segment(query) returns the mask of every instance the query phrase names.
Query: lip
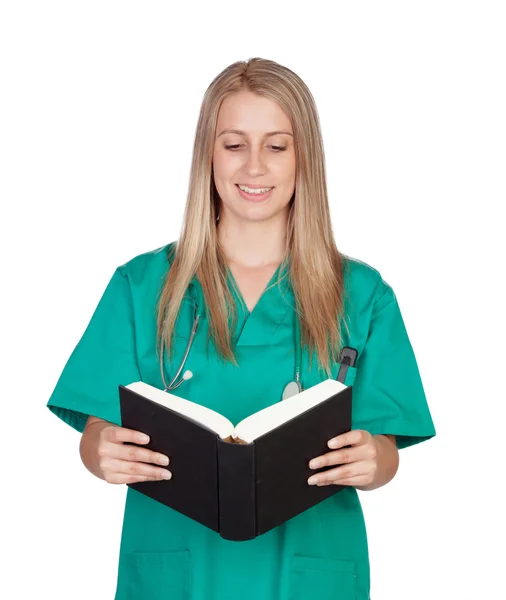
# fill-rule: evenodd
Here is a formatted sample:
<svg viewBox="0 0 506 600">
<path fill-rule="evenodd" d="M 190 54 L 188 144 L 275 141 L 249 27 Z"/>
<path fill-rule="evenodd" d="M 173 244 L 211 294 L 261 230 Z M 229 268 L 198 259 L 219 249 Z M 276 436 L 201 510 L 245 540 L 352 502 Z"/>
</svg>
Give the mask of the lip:
<svg viewBox="0 0 506 600">
<path fill-rule="evenodd" d="M 236 186 L 240 195 L 247 200 L 253 202 L 260 202 L 268 198 L 272 194 L 274 187 L 271 188 L 268 192 L 261 194 L 249 194 L 240 189 L 236 183 Z M 258 189 L 262 187 L 270 187 L 268 186 L 258 186 L 252 189 Z"/>
</svg>

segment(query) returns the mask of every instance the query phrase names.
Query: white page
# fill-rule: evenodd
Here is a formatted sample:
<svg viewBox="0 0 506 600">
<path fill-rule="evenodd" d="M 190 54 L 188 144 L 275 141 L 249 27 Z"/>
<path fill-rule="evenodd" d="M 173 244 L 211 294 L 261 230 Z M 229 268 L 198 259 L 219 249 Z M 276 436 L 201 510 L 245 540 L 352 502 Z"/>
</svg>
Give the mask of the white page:
<svg viewBox="0 0 506 600">
<path fill-rule="evenodd" d="M 133 382 L 125 387 L 155 402 L 190 418 L 202 424 L 217 433 L 223 439 L 231 435 L 233 431 L 233 425 L 231 421 L 219 413 L 213 410 L 165 391 L 159 389 L 144 382 Z"/>
<path fill-rule="evenodd" d="M 267 407 L 256 413 L 244 419 L 238 424 L 233 433 L 234 437 L 238 437 L 248 443 L 316 405 L 346 388 L 347 386 L 340 382 L 330 378 L 318 384 L 280 402 Z"/>
</svg>

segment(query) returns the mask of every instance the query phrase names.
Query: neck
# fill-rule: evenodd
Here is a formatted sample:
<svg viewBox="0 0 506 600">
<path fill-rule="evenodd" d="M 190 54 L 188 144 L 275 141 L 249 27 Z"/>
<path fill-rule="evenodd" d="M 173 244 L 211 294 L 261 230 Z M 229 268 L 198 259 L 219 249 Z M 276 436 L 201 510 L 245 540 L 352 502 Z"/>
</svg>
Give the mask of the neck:
<svg viewBox="0 0 506 600">
<path fill-rule="evenodd" d="M 248 221 L 221 214 L 218 224 L 218 240 L 224 251 L 228 261 L 244 267 L 259 268 L 273 264 L 280 264 L 285 254 L 286 232 L 286 215 L 282 212 L 274 218 L 262 221 Z"/>
</svg>

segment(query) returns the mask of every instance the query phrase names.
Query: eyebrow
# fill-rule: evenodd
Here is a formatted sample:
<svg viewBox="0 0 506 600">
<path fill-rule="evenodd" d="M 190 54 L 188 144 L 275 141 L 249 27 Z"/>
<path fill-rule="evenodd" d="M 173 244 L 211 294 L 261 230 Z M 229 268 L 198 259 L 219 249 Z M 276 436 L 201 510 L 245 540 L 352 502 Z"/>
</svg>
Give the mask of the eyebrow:
<svg viewBox="0 0 506 600">
<path fill-rule="evenodd" d="M 234 133 L 240 135 L 247 136 L 247 133 L 243 131 L 235 129 L 225 129 L 216 137 L 219 137 L 224 134 L 227 133 Z M 289 135 L 293 137 L 293 134 L 289 132 L 278 130 L 280 131 L 275 131 L 267 133 L 263 136 L 266 137 L 281 134 Z"/>
</svg>

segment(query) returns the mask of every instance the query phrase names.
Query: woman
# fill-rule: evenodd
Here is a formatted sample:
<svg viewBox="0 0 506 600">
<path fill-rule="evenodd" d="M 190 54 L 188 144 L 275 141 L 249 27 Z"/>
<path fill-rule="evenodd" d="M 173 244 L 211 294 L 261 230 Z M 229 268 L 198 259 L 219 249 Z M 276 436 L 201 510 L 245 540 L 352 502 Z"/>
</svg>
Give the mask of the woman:
<svg viewBox="0 0 506 600">
<path fill-rule="evenodd" d="M 235 543 L 128 486 L 119 561 L 116 599 L 224 600 L 230 598 L 276 600 L 328 599 L 363 600 L 369 599 L 370 580 L 366 530 L 357 490 L 372 490 L 389 482 L 397 472 L 398 450 L 436 435 L 416 363 L 394 292 L 373 267 L 339 253 L 333 240 L 327 196 L 323 147 L 316 108 L 309 90 L 297 75 L 275 62 L 256 58 L 232 64 L 216 77 L 205 94 L 198 122 L 183 229 L 179 241 L 138 256 L 116 269 L 82 338 L 66 364 L 47 406 L 59 417 L 82 433 L 80 448 L 84 465 L 96 476 L 115 484 L 170 478 L 170 458 L 141 447 L 148 441 L 138 432 L 121 427 L 118 386 L 141 380 L 163 389 L 177 371 L 190 334 L 194 312 L 188 289 L 200 291 L 205 310 L 187 362 L 194 376 L 171 392 L 210 407 L 236 423 L 254 412 L 281 400 L 283 389 L 294 376 L 296 326 L 299 321 L 303 349 L 300 380 L 304 390 L 338 373 L 340 350 L 346 345 L 358 350 L 357 363 L 348 369 L 345 383 L 353 386 L 353 430 L 329 440 L 329 451 L 320 456 L 319 485 L 345 485 L 341 491 L 261 536 Z M 322 473 L 321 465 L 336 465 Z"/>
</svg>

